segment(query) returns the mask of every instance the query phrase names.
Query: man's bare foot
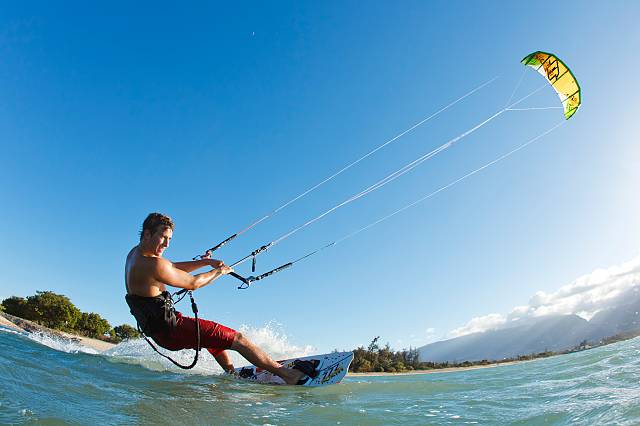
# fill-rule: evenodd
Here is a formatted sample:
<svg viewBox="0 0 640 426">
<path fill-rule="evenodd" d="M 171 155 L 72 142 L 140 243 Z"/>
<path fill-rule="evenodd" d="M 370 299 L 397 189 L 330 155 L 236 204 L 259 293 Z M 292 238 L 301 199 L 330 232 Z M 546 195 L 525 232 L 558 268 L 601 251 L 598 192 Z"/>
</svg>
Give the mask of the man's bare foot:
<svg viewBox="0 0 640 426">
<path fill-rule="evenodd" d="M 296 385 L 306 375 L 313 377 L 317 377 L 317 362 L 304 361 L 298 360 L 294 362 L 294 368 L 285 368 L 271 358 L 263 351 L 251 342 L 240 333 L 237 333 L 230 349 L 238 352 L 253 365 L 266 370 L 282 378 L 288 385 Z"/>
</svg>

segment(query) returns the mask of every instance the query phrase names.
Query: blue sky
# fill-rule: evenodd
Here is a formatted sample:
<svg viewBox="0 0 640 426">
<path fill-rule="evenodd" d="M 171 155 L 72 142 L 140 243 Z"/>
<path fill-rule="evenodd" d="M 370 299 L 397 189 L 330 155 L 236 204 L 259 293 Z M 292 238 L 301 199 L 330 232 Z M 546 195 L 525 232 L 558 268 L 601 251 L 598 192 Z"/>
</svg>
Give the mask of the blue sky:
<svg viewBox="0 0 640 426">
<path fill-rule="evenodd" d="M 420 345 L 444 337 L 471 318 L 525 304 L 536 291 L 551 292 L 593 269 L 626 261 L 638 254 L 640 156 L 635 98 L 637 91 L 638 3 L 620 1 L 527 5 L 502 2 L 366 2 L 196 3 L 181 7 L 168 2 L 91 4 L 69 1 L 62 7 L 40 2 L 8 4 L 0 12 L 0 198 L 2 202 L 0 298 L 47 289 L 64 294 L 83 310 L 98 312 L 114 324 L 132 321 L 124 301 L 123 262 L 147 213 L 161 210 L 177 222 L 173 243 L 165 255 L 172 260 L 189 259 L 490 78 L 499 77 L 494 83 L 304 198 L 216 254 L 230 263 L 487 118 L 504 106 L 522 76 L 516 99 L 539 87 L 543 78 L 532 72 L 523 73 L 519 60 L 536 49 L 554 52 L 570 66 L 582 85 L 584 106 L 569 122 L 533 145 L 418 206 L 245 291 L 238 291 L 234 279 L 224 278 L 196 293 L 202 315 L 233 327 L 279 322 L 291 341 L 323 350 L 351 348 L 379 336 L 397 348 Z M 259 270 L 268 270 L 367 224 L 485 164 L 559 122 L 560 110 L 509 112 L 405 176 L 289 238 L 258 259 Z M 550 87 L 527 100 L 528 107 L 559 105 Z"/>
</svg>

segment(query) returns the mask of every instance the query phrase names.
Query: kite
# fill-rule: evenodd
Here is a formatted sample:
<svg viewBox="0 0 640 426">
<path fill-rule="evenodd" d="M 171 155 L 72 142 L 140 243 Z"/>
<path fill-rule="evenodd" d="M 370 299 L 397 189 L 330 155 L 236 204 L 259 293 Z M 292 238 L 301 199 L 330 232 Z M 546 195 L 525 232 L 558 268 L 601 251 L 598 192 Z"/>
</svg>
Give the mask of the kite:
<svg viewBox="0 0 640 426">
<path fill-rule="evenodd" d="M 553 54 L 540 51 L 536 51 L 526 56 L 521 63 L 534 69 L 544 77 L 551 85 L 558 95 L 564 108 L 564 114 L 566 119 L 571 118 L 581 104 L 581 92 L 580 87 L 575 77 L 571 71 L 562 60 Z"/>
</svg>

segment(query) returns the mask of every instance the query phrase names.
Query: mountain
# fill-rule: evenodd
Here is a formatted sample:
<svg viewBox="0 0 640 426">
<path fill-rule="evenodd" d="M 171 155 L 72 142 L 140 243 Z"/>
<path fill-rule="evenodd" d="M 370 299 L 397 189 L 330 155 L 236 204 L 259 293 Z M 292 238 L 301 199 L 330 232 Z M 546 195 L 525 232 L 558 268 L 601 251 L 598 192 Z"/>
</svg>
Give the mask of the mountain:
<svg viewBox="0 0 640 426">
<path fill-rule="evenodd" d="M 619 333 L 640 329 L 640 296 L 623 305 L 601 311 L 588 321 L 576 315 L 551 315 L 527 320 L 521 324 L 516 323 L 509 327 L 471 334 L 426 345 L 418 349 L 421 361 L 431 361 L 438 362 L 451 361 L 460 362 L 464 361 L 497 360 L 546 351 L 561 351 L 570 349 L 578 345 L 583 341 L 594 342 Z"/>
<path fill-rule="evenodd" d="M 598 312 L 590 321 L 591 324 L 600 326 L 612 334 L 616 334 L 640 329 L 640 297 L 637 297 L 629 303 L 619 306 Z"/>
</svg>

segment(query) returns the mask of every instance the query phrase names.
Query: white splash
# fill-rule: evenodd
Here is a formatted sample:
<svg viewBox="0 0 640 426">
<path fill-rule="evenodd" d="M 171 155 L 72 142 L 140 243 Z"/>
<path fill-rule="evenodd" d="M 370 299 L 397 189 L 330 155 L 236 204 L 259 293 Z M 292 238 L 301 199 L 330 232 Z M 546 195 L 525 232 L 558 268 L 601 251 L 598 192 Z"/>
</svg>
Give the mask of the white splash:
<svg viewBox="0 0 640 426">
<path fill-rule="evenodd" d="M 309 345 L 301 346 L 297 346 L 290 342 L 288 337 L 285 332 L 282 325 L 272 320 L 263 327 L 257 328 L 246 325 L 242 325 L 239 330 L 242 334 L 276 360 L 307 356 L 314 354 L 315 348 Z M 233 353 L 232 357 L 236 363 L 240 366 L 249 364 L 240 355 Z"/>
<path fill-rule="evenodd" d="M 188 370 L 184 370 L 176 366 L 168 360 L 162 357 L 155 352 L 143 338 L 126 340 L 101 354 L 111 359 L 114 361 L 140 365 L 148 369 L 155 371 L 163 371 L 186 372 L 194 374 L 218 374 L 222 373 L 222 369 L 217 365 L 209 353 L 204 348 L 200 353 L 197 365 L 192 369 Z M 190 365 L 194 358 L 195 351 L 189 349 L 177 351 L 169 351 L 154 344 L 160 352 L 169 356 L 176 361 L 183 365 Z"/>
<path fill-rule="evenodd" d="M 58 337 L 54 335 L 41 332 L 35 332 L 31 333 L 27 333 L 26 337 L 36 342 L 56 350 L 68 353 L 76 353 L 99 354 L 99 352 L 91 348 L 85 346 L 80 343 L 70 339 Z"/>
<path fill-rule="evenodd" d="M 224 373 L 221 368 L 204 347 L 200 353 L 197 365 L 192 370 L 183 370 L 173 364 L 168 360 L 157 354 L 144 339 L 132 339 L 125 341 L 106 351 L 102 355 L 109 357 L 115 361 L 141 365 L 146 368 L 156 371 L 168 371 L 210 375 Z M 271 322 L 262 327 L 254 327 L 246 325 L 241 326 L 239 330 L 242 334 L 276 360 L 311 355 L 315 349 L 311 346 L 299 346 L 292 344 L 279 323 Z M 193 350 L 171 351 L 158 347 L 161 352 L 169 356 L 183 365 L 190 365 L 196 352 Z M 250 364 L 241 355 L 234 351 L 229 351 L 235 368 Z"/>
<path fill-rule="evenodd" d="M 0 332 L 3 332 L 11 334 L 16 334 L 25 335 L 26 333 L 22 331 L 20 331 L 0 325 Z"/>
</svg>

